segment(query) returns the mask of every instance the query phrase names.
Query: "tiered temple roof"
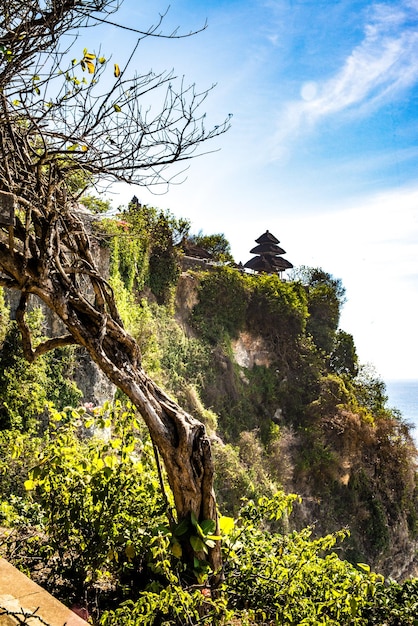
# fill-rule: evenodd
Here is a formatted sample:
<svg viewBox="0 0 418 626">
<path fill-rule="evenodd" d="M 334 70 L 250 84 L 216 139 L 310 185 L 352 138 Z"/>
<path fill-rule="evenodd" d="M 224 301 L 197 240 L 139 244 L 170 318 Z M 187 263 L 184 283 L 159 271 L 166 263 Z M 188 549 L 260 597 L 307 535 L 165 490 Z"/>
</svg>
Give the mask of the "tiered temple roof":
<svg viewBox="0 0 418 626">
<path fill-rule="evenodd" d="M 292 264 L 280 255 L 285 254 L 285 250 L 278 245 L 280 242 L 274 235 L 267 230 L 265 233 L 255 240 L 258 245 L 251 249 L 250 253 L 258 255 L 245 262 L 244 267 L 260 273 L 264 272 L 269 274 L 278 273 L 293 268 Z"/>
</svg>

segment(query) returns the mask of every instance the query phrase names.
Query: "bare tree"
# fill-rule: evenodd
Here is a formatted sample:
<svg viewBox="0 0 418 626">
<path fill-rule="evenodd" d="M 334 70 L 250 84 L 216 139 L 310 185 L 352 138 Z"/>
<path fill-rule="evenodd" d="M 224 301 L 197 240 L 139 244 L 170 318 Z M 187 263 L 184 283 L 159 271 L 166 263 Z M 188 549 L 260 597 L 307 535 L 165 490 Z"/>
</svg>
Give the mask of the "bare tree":
<svg viewBox="0 0 418 626">
<path fill-rule="evenodd" d="M 0 231 L 0 285 L 21 292 L 16 316 L 22 335 L 25 356 L 30 361 L 49 350 L 68 344 L 83 345 L 97 365 L 131 400 L 146 421 L 152 439 L 164 462 L 179 522 L 193 514 L 199 519 L 217 519 L 210 443 L 203 425 L 180 408 L 143 371 L 139 349 L 135 341 L 124 329 L 111 288 L 98 271 L 86 228 L 77 211 L 77 200 L 87 187 L 103 182 L 121 181 L 148 186 L 168 182 L 166 167 L 192 158 L 204 142 L 226 131 L 229 120 L 207 132 L 203 124 L 204 117 L 198 112 L 209 91 L 199 93 L 181 81 L 177 89 L 173 73 L 136 75 L 128 81 L 128 68 L 132 65 L 133 54 L 123 68 L 86 49 L 77 60 L 70 55 L 79 29 L 110 21 L 118 6 L 118 0 L 1 0 L 0 49 L 0 199 L 2 203 Z M 41 299 L 63 322 L 68 334 L 48 339 L 34 348 L 26 318 L 27 298 L 32 294 Z M 146 31 L 137 31 L 137 44 L 146 37 L 163 36 L 160 17 L 157 24 Z M 219 543 L 209 554 L 213 572 L 221 569 Z M 112 75 L 111 87 L 103 93 L 100 80 L 106 72 Z M 176 31 L 167 37 L 181 36 Z"/>
</svg>

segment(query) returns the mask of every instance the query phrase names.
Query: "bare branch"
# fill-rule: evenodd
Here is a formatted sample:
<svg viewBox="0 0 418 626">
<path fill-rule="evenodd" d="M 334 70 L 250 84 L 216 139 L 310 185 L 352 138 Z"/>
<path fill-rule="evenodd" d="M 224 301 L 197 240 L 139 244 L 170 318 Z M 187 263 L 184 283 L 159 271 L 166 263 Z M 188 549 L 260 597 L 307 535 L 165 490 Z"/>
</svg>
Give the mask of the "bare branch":
<svg viewBox="0 0 418 626">
<path fill-rule="evenodd" d="M 26 316 L 28 295 L 23 291 L 16 312 L 16 319 L 22 338 L 22 343 L 24 355 L 29 362 L 33 362 L 38 357 L 52 350 L 57 348 L 75 344 L 76 343 L 72 335 L 67 335 L 59 337 L 55 337 L 42 342 L 33 349 L 31 335 L 31 331 L 26 321 Z"/>
</svg>

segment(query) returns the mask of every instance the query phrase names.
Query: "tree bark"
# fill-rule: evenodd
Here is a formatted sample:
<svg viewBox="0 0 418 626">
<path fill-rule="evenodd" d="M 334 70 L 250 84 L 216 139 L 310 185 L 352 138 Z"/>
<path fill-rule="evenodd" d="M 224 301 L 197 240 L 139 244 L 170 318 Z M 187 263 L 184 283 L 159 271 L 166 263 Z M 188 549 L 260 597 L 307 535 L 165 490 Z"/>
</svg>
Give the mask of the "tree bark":
<svg viewBox="0 0 418 626">
<path fill-rule="evenodd" d="M 84 346 L 96 364 L 130 399 L 145 420 L 152 439 L 164 462 L 173 494 L 179 523 L 193 513 L 198 520 L 217 519 L 213 483 L 213 467 L 210 445 L 204 426 L 172 401 L 142 370 L 139 347 L 123 327 L 112 291 L 97 269 L 86 230 L 77 213 L 77 199 L 98 182 L 123 182 L 145 186 L 168 183 L 166 167 L 195 157 L 202 144 L 226 132 L 230 118 L 206 131 L 199 109 L 210 90 L 199 92 L 180 81 L 176 88 L 173 72 L 135 74 L 131 80 L 127 74 L 140 41 L 151 37 L 163 37 L 160 28 L 163 16 L 148 30 L 127 29 L 136 33 L 136 42 L 124 66 L 115 68 L 109 88 L 104 90 L 99 84 L 109 62 L 87 51 L 72 60 L 69 52 L 80 28 L 107 21 L 119 4 L 108 0 L 58 0 L 42 7 L 35 1 L 0 0 L 0 193 L 14 200 L 15 216 L 0 211 L 0 285 L 20 291 L 22 295 L 17 314 L 25 355 L 30 360 L 55 347 L 72 343 Z M 50 339 L 33 348 L 25 317 L 29 294 L 37 296 L 62 320 L 68 335 Z M 214 572 L 220 570 L 220 547 L 216 541 L 216 547 L 210 551 L 209 560 Z"/>
<path fill-rule="evenodd" d="M 16 317 L 22 333 L 24 352 L 27 359 L 32 361 L 39 355 L 60 345 L 77 344 L 84 347 L 97 365 L 105 374 L 131 401 L 143 418 L 149 430 L 151 438 L 163 459 L 169 484 L 173 494 L 178 523 L 194 514 L 197 520 L 211 519 L 217 521 L 216 501 L 213 489 L 213 465 L 210 442 L 203 424 L 182 409 L 144 372 L 140 362 L 140 350 L 134 339 L 126 332 L 118 316 L 112 293 L 105 280 L 100 277 L 91 254 L 87 235 L 81 222 L 73 215 L 67 217 L 78 230 L 77 242 L 79 257 L 88 268 L 87 275 L 90 279 L 93 296 L 88 299 L 85 293 L 71 281 L 69 272 L 63 269 L 62 247 L 56 255 L 54 264 L 41 258 L 27 258 L 16 249 L 11 253 L 5 241 L 0 241 L 0 267 L 4 271 L 0 276 L 0 285 L 19 290 L 22 294 Z M 25 322 L 26 307 L 29 294 L 37 296 L 61 319 L 69 334 L 64 336 L 50 339 L 32 349 L 29 330 Z M 217 540 L 215 547 L 209 550 L 208 560 L 214 574 L 213 581 L 219 580 L 221 565 L 220 545 Z M 74 250 L 74 237 L 71 245 Z"/>
</svg>

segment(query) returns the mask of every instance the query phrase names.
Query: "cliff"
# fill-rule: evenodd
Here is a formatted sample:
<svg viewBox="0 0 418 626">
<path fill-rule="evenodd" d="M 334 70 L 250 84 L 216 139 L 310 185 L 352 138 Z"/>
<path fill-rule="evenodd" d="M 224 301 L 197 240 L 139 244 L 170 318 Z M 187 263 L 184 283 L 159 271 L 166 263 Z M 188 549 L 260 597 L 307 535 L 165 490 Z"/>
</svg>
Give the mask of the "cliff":
<svg viewBox="0 0 418 626">
<path fill-rule="evenodd" d="M 117 292 L 119 309 L 127 327 L 140 344 L 145 369 L 186 408 L 205 423 L 212 436 L 216 470 L 217 497 L 223 514 L 236 514 L 242 497 L 251 498 L 272 494 L 280 488 L 303 496 L 289 523 L 299 528 L 310 524 L 318 536 L 348 526 L 351 536 L 344 542 L 343 555 L 353 562 L 366 562 L 382 573 L 401 579 L 418 574 L 418 496 L 416 474 L 417 452 L 409 431 L 401 416 L 387 408 L 384 384 L 358 362 L 353 338 L 339 328 L 339 315 L 345 299 L 341 282 L 322 270 L 302 268 L 292 281 L 281 281 L 278 276 L 252 275 L 220 265 L 192 262 L 173 247 L 164 222 L 163 236 L 126 238 L 126 220 L 119 239 L 116 223 L 102 224 L 94 240 L 101 269 Z M 71 386 L 75 380 L 85 403 L 101 404 L 116 393 L 82 350 L 60 353 L 42 361 L 37 370 L 21 365 L 15 337 L 10 331 L 0 352 L 4 371 L 0 376 L 0 425 L 24 427 L 26 423 L 42 414 L 42 401 L 53 401 L 58 408 L 81 400 Z M 53 317 L 45 310 L 42 333 L 49 335 L 60 332 Z M 12 312 L 17 303 L 7 294 Z M 27 378 L 17 379 L 17 368 Z M 101 237 L 106 228 L 113 237 Z M 156 226 L 162 221 L 154 216 Z"/>
<path fill-rule="evenodd" d="M 234 270 L 213 269 L 202 272 L 182 272 L 177 284 L 175 317 L 189 341 L 201 340 L 210 347 L 210 365 L 194 377 L 201 402 L 216 415 L 216 450 L 219 466 L 217 485 L 221 506 L 233 514 L 242 494 L 251 497 L 282 485 L 286 491 L 300 494 L 303 500 L 292 519 L 298 527 L 313 525 L 318 536 L 347 526 L 351 536 L 345 543 L 344 556 L 354 562 L 368 562 L 378 571 L 398 579 L 418 575 L 416 462 L 417 452 L 407 426 L 400 416 L 387 408 L 384 386 L 369 369 L 357 365 L 355 351 L 341 350 L 341 343 L 354 345 L 332 320 L 338 295 L 329 275 L 323 275 L 323 297 L 318 307 L 318 285 L 301 287 L 300 282 L 280 283 L 273 278 L 247 277 Z M 329 340 L 327 333 L 334 336 L 330 353 L 322 347 Z M 245 472 L 247 481 L 238 475 Z"/>
</svg>

